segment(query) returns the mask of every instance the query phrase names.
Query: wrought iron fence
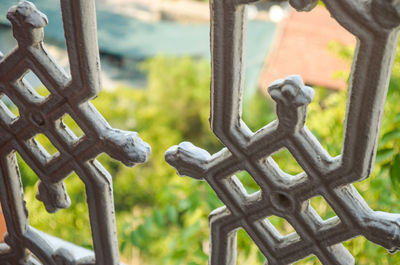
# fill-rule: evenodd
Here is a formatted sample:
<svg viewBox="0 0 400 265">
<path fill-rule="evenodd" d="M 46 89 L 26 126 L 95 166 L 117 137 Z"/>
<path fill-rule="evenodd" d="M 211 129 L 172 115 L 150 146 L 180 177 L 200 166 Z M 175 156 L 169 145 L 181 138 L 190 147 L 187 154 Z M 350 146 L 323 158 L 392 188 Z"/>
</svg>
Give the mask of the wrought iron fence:
<svg viewBox="0 0 400 265">
<path fill-rule="evenodd" d="M 244 46 L 246 27 L 246 5 L 257 1 L 245 0 L 211 0 L 211 40 L 212 62 L 211 101 L 211 125 L 215 134 L 226 147 L 212 156 L 206 151 L 187 142 L 170 148 L 166 153 L 166 159 L 180 174 L 207 181 L 225 205 L 210 214 L 211 245 L 210 265 L 236 265 L 236 231 L 243 227 L 267 259 L 268 264 L 289 264 L 314 253 L 323 264 L 354 264 L 354 258 L 341 243 L 360 234 L 395 253 L 400 246 L 400 215 L 373 211 L 350 183 L 368 178 L 374 164 L 380 127 L 400 23 L 400 4 L 396 1 L 374 0 L 368 1 L 324 0 L 325 4 L 332 16 L 358 40 L 349 86 L 342 154 L 332 158 L 305 125 L 308 105 L 313 97 L 313 89 L 303 84 L 300 76 L 290 76 L 272 83 L 268 91 L 276 103 L 277 119 L 256 132 L 252 132 L 241 119 L 241 104 L 244 76 Z M 99 93 L 99 59 L 97 43 L 94 0 L 61 0 L 62 15 L 70 65 L 71 76 L 67 75 L 46 50 L 43 39 L 47 19 L 32 3 L 24 1 L 10 8 L 7 17 L 12 24 L 14 37 L 19 44 L 13 51 L 0 59 L 0 94 L 9 97 L 19 109 L 18 118 L 0 101 L 0 196 L 8 232 L 4 243 L 0 248 L 0 263 L 5 264 L 119 264 L 111 176 L 94 157 L 103 152 L 129 166 L 145 162 L 150 152 L 150 147 L 140 139 L 136 133 L 113 129 L 88 101 Z M 16 160 L 17 151 L 40 178 L 38 198 L 50 213 L 71 205 L 63 182 L 74 170 L 85 184 L 95 253 L 78 257 L 70 245 L 55 246 L 49 243 L 47 236 L 30 226 L 24 200 L 21 178 Z M 282 171 L 270 155 L 282 149 L 287 149 L 305 171 L 294 177 Z M 322 195 L 338 216 L 323 221 L 310 205 L 310 198 Z M 267 219 L 271 214 L 286 219 L 297 231 L 286 236 L 281 236 Z M 242 170 L 249 172 L 261 189 L 250 196 L 234 174 Z M 40 96 L 22 77 L 31 70 L 51 93 L 46 97 Z M 309 11 L 317 5 L 316 0 L 290 0 L 290 4 L 299 11 Z M 45 135 L 59 151 L 51 156 L 34 138 L 39 134 Z M 68 114 L 73 118 L 85 134 L 78 138 L 63 122 L 63 117 Z"/>
</svg>

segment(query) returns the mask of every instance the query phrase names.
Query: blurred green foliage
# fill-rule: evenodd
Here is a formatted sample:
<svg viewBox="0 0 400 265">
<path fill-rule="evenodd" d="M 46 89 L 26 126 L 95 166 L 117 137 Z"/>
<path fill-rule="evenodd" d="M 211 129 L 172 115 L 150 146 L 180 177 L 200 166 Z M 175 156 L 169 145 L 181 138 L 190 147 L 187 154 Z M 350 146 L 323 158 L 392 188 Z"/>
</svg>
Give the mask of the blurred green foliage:
<svg viewBox="0 0 400 265">
<path fill-rule="evenodd" d="M 222 205 L 211 189 L 203 182 L 177 176 L 174 170 L 164 160 L 164 152 L 171 146 L 188 140 L 212 153 L 223 147 L 209 129 L 209 90 L 210 70 L 208 61 L 198 61 L 188 58 L 177 58 L 157 57 L 146 62 L 142 69 L 148 72 L 148 88 L 143 90 L 122 87 L 112 90 L 103 90 L 93 103 L 113 127 L 129 130 L 138 131 L 143 140 L 151 144 L 153 151 L 149 162 L 132 168 L 128 168 L 104 155 L 97 157 L 114 177 L 114 190 L 118 233 L 122 258 L 128 264 L 199 265 L 208 263 L 208 214 L 214 209 Z M 373 209 L 394 212 L 400 212 L 397 202 L 400 196 L 400 103 L 400 56 L 397 54 L 386 107 L 375 169 L 371 177 L 355 185 Z M 71 176 L 65 181 L 72 200 L 72 207 L 51 215 L 46 212 L 42 204 L 34 198 L 37 188 L 37 178 L 18 156 L 24 184 L 25 196 L 30 213 L 30 223 L 39 229 L 86 247 L 91 248 L 89 220 L 87 210 L 84 186 L 76 175 Z M 307 125 L 332 156 L 340 154 L 346 103 L 346 91 L 334 92 L 317 87 L 315 97 L 309 108 Z M 360 237 L 345 243 L 359 264 L 400 264 L 400 255 L 390 255 L 383 249 Z M 257 130 L 275 118 L 273 102 L 260 91 L 254 98 L 244 104 L 243 118 L 252 130 Z M 240 229 L 238 244 L 238 264 L 263 264 L 264 258 L 244 231 Z M 283 150 L 272 156 L 287 173 L 297 173 L 301 170 L 288 151 Z M 311 204 L 323 218 L 330 218 L 335 214 L 321 196 L 311 199 Z M 250 194 L 260 188 L 246 172 L 239 172 L 238 176 Z M 268 218 L 282 234 L 292 231 L 291 225 L 279 217 Z M 351 58 L 352 51 L 334 44 L 331 48 L 345 59 Z M 79 133 L 79 128 L 69 116 L 63 120 L 74 132 Z M 295 264 L 319 264 L 315 258 L 311 257 Z M 348 75 L 339 75 L 341 79 Z M 44 144 L 44 139 L 37 139 Z"/>
</svg>

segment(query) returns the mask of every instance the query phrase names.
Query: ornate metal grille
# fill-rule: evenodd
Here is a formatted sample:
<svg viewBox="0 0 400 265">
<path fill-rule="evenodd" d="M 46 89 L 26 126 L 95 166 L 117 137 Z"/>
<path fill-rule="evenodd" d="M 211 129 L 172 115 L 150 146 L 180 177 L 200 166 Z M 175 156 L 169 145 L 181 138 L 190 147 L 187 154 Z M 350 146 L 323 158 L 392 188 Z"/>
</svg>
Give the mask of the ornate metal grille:
<svg viewBox="0 0 400 265">
<path fill-rule="evenodd" d="M 342 154 L 332 158 L 322 147 L 305 125 L 307 106 L 313 98 L 313 89 L 305 86 L 299 76 L 289 76 L 270 85 L 269 93 L 276 102 L 278 119 L 255 133 L 251 132 L 241 118 L 241 100 L 243 85 L 244 42 L 246 28 L 245 9 L 252 0 L 211 0 L 212 20 L 212 89 L 211 124 L 214 132 L 227 147 L 212 156 L 206 151 L 185 142 L 168 150 L 165 158 L 180 174 L 206 180 L 226 206 L 216 210 L 210 215 L 211 237 L 210 265 L 235 265 L 236 247 L 236 231 L 242 226 L 258 246 L 270 264 L 288 264 L 314 253 L 324 264 L 354 264 L 354 258 L 340 243 L 360 234 L 395 253 L 400 246 L 400 215 L 373 211 L 350 183 L 369 177 L 374 163 L 378 136 L 400 23 L 400 4 L 396 1 L 375 0 L 367 1 L 324 0 L 325 4 L 335 19 L 359 39 L 351 75 Z M 94 157 L 103 152 L 128 165 L 144 162 L 150 153 L 150 147 L 134 133 L 112 129 L 89 102 L 99 91 L 99 66 L 94 1 L 80 0 L 75 1 L 61 0 L 64 27 L 70 63 L 71 77 L 67 75 L 48 53 L 43 43 L 43 28 L 47 23 L 46 16 L 38 11 L 33 4 L 25 1 L 11 8 L 8 13 L 18 45 L 10 54 L 0 58 L 0 95 L 9 97 L 19 109 L 19 117 L 15 117 L 4 103 L 0 103 L 0 197 L 7 225 L 6 245 L 0 245 L 0 262 L 6 264 L 119 264 L 116 235 L 111 176 Z M 15 152 L 19 153 L 40 178 L 38 197 L 49 212 L 68 207 L 70 203 L 63 181 L 74 170 L 85 184 L 88 201 L 95 254 L 79 260 L 67 249 L 54 249 L 39 232 L 29 225 Z M 270 156 L 283 148 L 287 148 L 304 170 L 302 174 L 292 176 L 282 171 Z M 310 198 L 322 194 L 338 215 L 324 222 L 309 204 Z M 240 182 L 233 174 L 240 170 L 247 170 L 262 189 L 249 196 Z M 266 218 L 272 215 L 284 217 L 297 231 L 283 238 Z M 28 71 L 34 72 L 51 93 L 46 97 L 40 96 L 23 78 Z M 36 134 L 45 134 L 60 152 L 52 156 L 35 140 Z M 76 137 L 62 121 L 65 114 L 70 115 L 85 133 L 81 138 Z M 291 0 L 292 6 L 301 11 L 311 10 L 316 4 L 316 0 Z"/>
<path fill-rule="evenodd" d="M 5 239 L 7 246 L 0 247 L 0 264 L 7 264 L 90 264 L 102 264 L 106 265 L 119 264 L 118 246 L 116 236 L 112 183 L 112 179 L 109 174 L 95 158 L 103 152 L 129 166 L 139 163 L 145 162 L 150 153 L 150 146 L 142 141 L 136 133 L 112 129 L 89 101 L 97 95 L 100 89 L 99 78 L 100 65 L 98 51 L 94 0 L 61 0 L 64 27 L 70 65 L 71 75 L 70 78 L 48 53 L 43 43 L 44 28 L 47 24 L 47 17 L 37 10 L 32 3 L 25 1 L 10 8 L 6 17 L 12 22 L 13 34 L 19 44 L 11 53 L 0 59 L 0 94 L 8 96 L 18 107 L 20 115 L 16 118 L 0 100 L 0 197 L 7 226 L 8 234 Z M 95 255 L 76 260 L 73 252 L 67 249 L 54 249 L 39 232 L 29 225 L 27 210 L 24 203 L 22 185 L 15 152 L 19 153 L 40 179 L 39 189 L 37 198 L 43 202 L 49 212 L 68 207 L 70 202 L 63 180 L 75 171 L 85 185 L 91 225 Z M 35 73 L 50 92 L 50 96 L 42 97 L 22 78 L 28 71 Z M 36 134 L 44 134 L 60 152 L 51 156 L 35 139 Z M 65 114 L 71 115 L 84 133 L 79 139 L 62 121 Z"/>
<path fill-rule="evenodd" d="M 324 0 L 326 6 L 334 18 L 358 39 L 358 43 L 349 84 L 348 97 L 342 153 L 339 157 L 332 157 L 327 153 L 305 125 L 307 106 L 313 98 L 313 89 L 305 86 L 299 76 L 290 76 L 283 80 L 278 80 L 269 86 L 269 93 L 276 102 L 277 119 L 253 134 L 241 119 L 241 102 L 243 85 L 244 43 L 246 28 L 246 5 L 257 1 L 249 0 L 211 0 L 211 34 L 212 64 L 211 103 L 211 125 L 215 134 L 226 147 L 214 155 L 187 142 L 170 148 L 166 153 L 166 159 L 180 174 L 207 181 L 225 205 L 210 214 L 211 246 L 210 265 L 236 265 L 236 233 L 239 228 L 245 229 L 267 259 L 268 264 L 289 264 L 314 253 L 323 264 L 354 265 L 354 258 L 341 243 L 360 234 L 393 252 L 400 248 L 400 215 L 373 211 L 350 183 L 368 178 L 374 165 L 377 143 L 392 64 L 398 37 L 398 27 L 400 23 L 400 5 L 398 1 L 373 0 L 368 1 Z M 290 152 L 305 172 L 295 176 L 283 172 L 270 156 L 285 147 Z M 309 199 L 321 194 L 338 215 L 324 222 L 310 205 Z M 248 171 L 262 190 L 254 194 L 247 194 L 242 184 L 233 174 L 243 170 Z M 286 219 L 297 232 L 282 237 L 266 218 L 272 214 Z M 300 11 L 308 11 L 317 5 L 317 0 L 290 0 L 290 4 Z"/>
</svg>

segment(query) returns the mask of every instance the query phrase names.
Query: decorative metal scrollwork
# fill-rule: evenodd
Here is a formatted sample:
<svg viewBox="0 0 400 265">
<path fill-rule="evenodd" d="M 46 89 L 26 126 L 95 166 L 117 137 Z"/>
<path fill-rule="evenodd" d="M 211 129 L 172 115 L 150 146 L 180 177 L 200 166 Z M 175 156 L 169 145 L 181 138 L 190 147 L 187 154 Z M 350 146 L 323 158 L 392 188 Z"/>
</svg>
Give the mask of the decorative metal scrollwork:
<svg viewBox="0 0 400 265">
<path fill-rule="evenodd" d="M 43 42 L 44 28 L 48 22 L 46 16 L 36 9 L 32 3 L 24 1 L 10 8 L 7 17 L 12 24 L 13 34 L 19 45 L 14 50 L 0 60 L 0 94 L 8 96 L 19 109 L 19 117 L 15 117 L 4 103 L 0 101 L 0 197 L 7 226 L 8 233 L 5 240 L 9 248 L 0 251 L 0 264 L 7 264 L 58 264 L 98 264 L 111 265 L 120 264 L 116 234 L 112 181 L 111 176 L 95 158 L 103 152 L 129 166 L 145 162 L 151 151 L 150 146 L 141 140 L 137 133 L 118 130 L 111 127 L 89 101 L 97 95 L 100 89 L 100 67 L 97 40 L 94 0 L 61 0 L 64 27 L 71 71 L 71 77 L 67 75 L 47 51 Z M 69 249 L 54 249 L 39 232 L 29 225 L 28 214 L 24 201 L 22 185 L 15 152 L 19 153 L 40 179 L 39 190 L 36 198 L 42 201 L 49 213 L 70 206 L 70 200 L 63 182 L 74 170 L 85 185 L 92 232 L 95 255 L 76 260 Z M 50 92 L 49 96 L 41 97 L 23 78 L 28 71 L 35 73 Z M 44 134 L 58 150 L 57 154 L 51 156 L 35 139 L 36 134 Z M 85 133 L 79 139 L 64 123 L 62 117 L 68 113 Z"/>
<path fill-rule="evenodd" d="M 341 243 L 359 235 L 394 252 L 400 248 L 400 215 L 373 211 L 350 183 L 367 178 L 370 174 L 374 164 L 379 133 L 400 24 L 400 5 L 398 1 L 373 0 L 366 1 L 324 0 L 325 4 L 333 17 L 345 28 L 357 37 L 358 41 L 349 86 L 342 155 L 332 158 L 305 125 L 307 107 L 313 96 L 313 90 L 303 84 L 300 76 L 290 76 L 283 80 L 278 80 L 269 86 L 269 93 L 276 102 L 277 119 L 255 133 L 251 132 L 241 118 L 241 102 L 243 86 L 244 43 L 246 27 L 246 4 L 257 1 L 241 0 L 211 0 L 211 40 L 212 62 L 211 103 L 211 125 L 215 134 L 226 147 L 213 155 L 187 142 L 170 148 L 166 153 L 166 159 L 180 174 L 207 181 L 225 205 L 210 214 L 211 245 L 210 265 L 236 265 L 236 231 L 242 227 L 257 245 L 266 258 L 268 264 L 289 264 L 313 254 L 324 264 L 354 265 L 354 258 Z M 283 172 L 270 156 L 285 147 L 305 171 L 301 174 L 293 176 Z M 310 205 L 310 199 L 321 194 L 338 215 L 324 222 Z M 243 170 L 248 171 L 261 189 L 250 196 L 233 173 Z M 266 218 L 272 215 L 279 216 L 287 220 L 297 232 L 282 237 Z M 289 0 L 290 4 L 300 11 L 309 11 L 318 3 L 314 0 Z"/>
</svg>

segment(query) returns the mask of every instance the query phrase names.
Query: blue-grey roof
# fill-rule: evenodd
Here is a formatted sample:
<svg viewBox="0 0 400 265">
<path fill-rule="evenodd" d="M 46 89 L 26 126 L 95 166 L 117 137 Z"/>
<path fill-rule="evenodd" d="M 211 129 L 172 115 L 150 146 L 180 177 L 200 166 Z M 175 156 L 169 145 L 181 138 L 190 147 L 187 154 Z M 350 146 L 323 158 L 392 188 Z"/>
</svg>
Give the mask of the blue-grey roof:
<svg viewBox="0 0 400 265">
<path fill-rule="evenodd" d="M 114 13 L 104 8 L 98 8 L 97 15 L 99 47 L 102 52 L 123 57 L 127 57 L 136 60 L 141 60 L 161 54 L 177 56 L 186 55 L 197 57 L 210 57 L 209 30 L 209 24 L 182 24 L 174 22 L 162 21 L 158 23 L 147 23 Z M 259 76 L 267 54 L 270 48 L 275 35 L 276 25 L 273 23 L 262 21 L 249 21 L 247 35 L 246 82 L 247 92 L 256 91 Z M 64 45 L 64 34 L 62 28 L 61 12 L 59 6 L 59 1 L 51 0 L 38 0 L 32 2 L 44 13 L 48 16 L 49 23 L 45 30 L 45 35 L 48 41 L 55 42 L 60 45 Z M 5 16 L 8 9 L 11 5 L 18 3 L 18 0 L 0 0 L 0 23 L 8 24 Z"/>
</svg>

